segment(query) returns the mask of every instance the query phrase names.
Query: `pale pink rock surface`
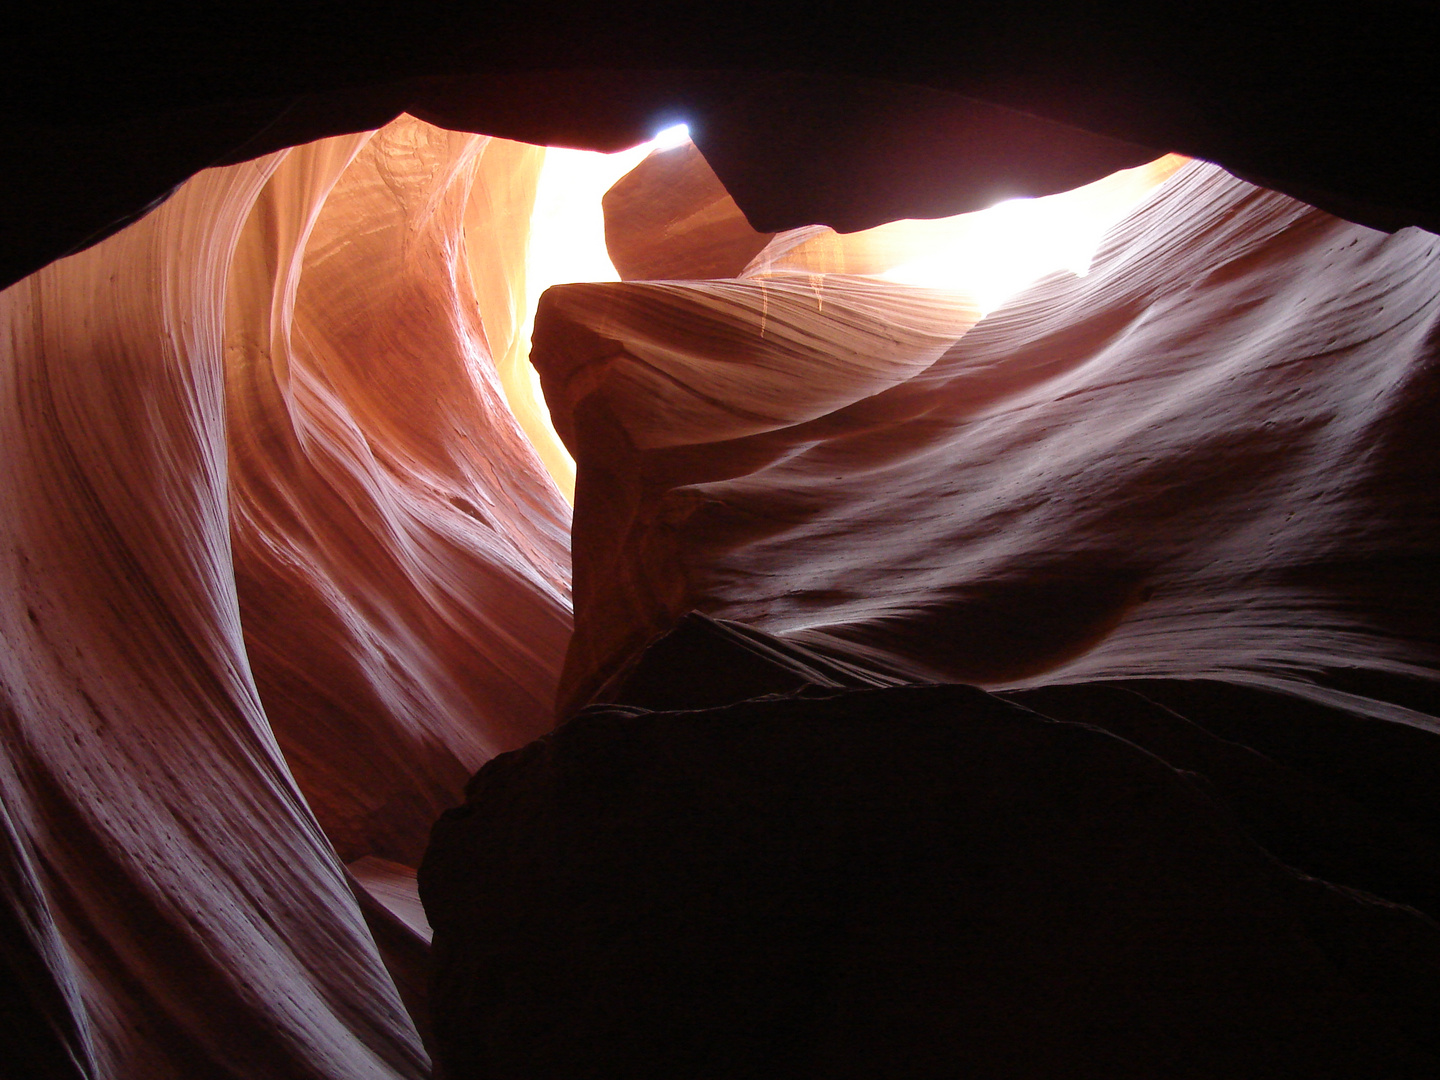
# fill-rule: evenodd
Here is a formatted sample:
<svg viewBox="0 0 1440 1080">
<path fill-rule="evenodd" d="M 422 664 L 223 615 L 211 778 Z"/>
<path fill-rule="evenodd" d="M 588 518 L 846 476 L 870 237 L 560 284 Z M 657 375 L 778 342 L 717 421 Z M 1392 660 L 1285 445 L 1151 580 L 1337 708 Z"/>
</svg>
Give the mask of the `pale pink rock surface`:
<svg viewBox="0 0 1440 1080">
<path fill-rule="evenodd" d="M 199 175 L 155 213 L 86 252 L 56 263 L 0 294 L 6 357 L 0 368 L 0 530 L 0 705 L 7 753 L 0 764 L 5 850 L 3 925 L 6 955 L 19 980 L 6 1061 L 29 1076 L 398 1078 L 428 1076 L 430 1065 L 406 1006 L 423 1000 L 424 941 L 358 901 L 340 859 L 377 855 L 417 862 L 430 822 L 482 761 L 545 730 L 568 629 L 568 510 L 507 410 L 490 357 L 519 322 L 505 290 L 472 288 L 472 260 L 506 277 L 525 259 L 526 210 L 503 219 L 517 154 L 505 149 L 487 174 L 488 141 L 403 119 L 379 133 L 340 137 Z"/>
</svg>

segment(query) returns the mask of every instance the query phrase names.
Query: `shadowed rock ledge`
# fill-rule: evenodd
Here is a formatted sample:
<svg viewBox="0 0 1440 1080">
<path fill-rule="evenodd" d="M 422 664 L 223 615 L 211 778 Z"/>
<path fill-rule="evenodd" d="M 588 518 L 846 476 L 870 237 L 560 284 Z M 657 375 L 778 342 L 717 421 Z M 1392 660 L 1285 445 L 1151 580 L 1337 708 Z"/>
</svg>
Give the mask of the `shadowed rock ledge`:
<svg viewBox="0 0 1440 1080">
<path fill-rule="evenodd" d="M 684 623 L 664 646 L 666 665 L 693 673 L 728 649 L 737 688 L 757 679 L 792 680 L 794 690 L 712 708 L 659 712 L 621 704 L 592 707 L 540 742 L 490 762 L 469 785 L 467 803 L 438 822 L 420 881 L 435 933 L 437 1031 L 449 1076 L 463 1078 L 1017 1077 L 1414 1077 L 1431 1076 L 1438 1063 L 1433 1013 L 1440 1000 L 1440 927 L 1418 911 L 1290 869 L 1247 830 L 1260 803 L 1284 808 L 1306 779 L 1151 704 L 1151 738 L 1142 746 L 1090 725 L 1058 720 L 967 686 L 852 688 L 809 669 L 780 642 L 762 659 L 762 635 L 705 621 Z M 1249 759 L 1250 804 L 1232 798 L 1237 763 L 1214 757 L 1202 771 L 1176 767 L 1149 748 L 1188 735 Z M 1123 716 L 1111 688 L 1066 687 L 1057 702 Z M 672 691 L 655 665 L 627 691 L 657 703 Z"/>
</svg>

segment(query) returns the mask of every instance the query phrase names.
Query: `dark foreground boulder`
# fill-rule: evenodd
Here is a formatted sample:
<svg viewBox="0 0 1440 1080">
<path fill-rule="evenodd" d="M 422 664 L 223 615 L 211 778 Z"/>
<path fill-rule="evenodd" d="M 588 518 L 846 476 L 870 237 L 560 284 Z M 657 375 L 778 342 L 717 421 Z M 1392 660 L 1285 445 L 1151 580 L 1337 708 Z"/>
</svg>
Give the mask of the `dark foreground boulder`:
<svg viewBox="0 0 1440 1080">
<path fill-rule="evenodd" d="M 593 706 L 551 736 L 491 762 L 470 782 L 468 802 L 437 823 L 419 883 L 435 933 L 432 1002 L 436 1035 L 449 1078 L 656 1078 L 1123 1078 L 1428 1077 L 1439 1075 L 1440 927 L 1415 910 L 1291 870 L 1264 848 L 1214 783 L 1093 725 L 1057 720 L 966 686 L 869 688 L 812 688 L 696 711 L 652 712 L 625 705 Z"/>
</svg>

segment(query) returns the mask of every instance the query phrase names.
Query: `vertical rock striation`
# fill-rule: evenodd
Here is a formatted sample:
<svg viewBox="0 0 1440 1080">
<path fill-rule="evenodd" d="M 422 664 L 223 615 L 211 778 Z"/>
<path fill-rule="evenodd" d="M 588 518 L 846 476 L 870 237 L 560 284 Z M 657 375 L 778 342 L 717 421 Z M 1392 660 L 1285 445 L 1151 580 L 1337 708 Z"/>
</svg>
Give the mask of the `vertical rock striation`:
<svg viewBox="0 0 1440 1080">
<path fill-rule="evenodd" d="M 501 142 L 498 169 L 486 168 L 492 141 L 402 119 L 373 135 L 326 141 L 291 151 L 253 211 L 232 270 L 227 376 L 235 565 L 246 643 L 267 713 L 309 802 L 344 859 L 375 855 L 416 865 L 432 822 L 483 760 L 549 730 L 557 668 L 569 634 L 568 511 L 506 406 L 491 355 L 505 353 L 516 324 L 511 296 L 492 287 L 484 293 L 490 312 L 477 305 L 473 266 L 496 278 L 523 275 L 529 217 L 493 213 L 484 231 L 465 232 L 472 205 L 494 198 L 518 163 Z"/>
<path fill-rule="evenodd" d="M 526 181 L 540 152 L 401 120 L 378 133 L 345 136 L 197 175 L 158 211 L 86 252 L 56 263 L 0 294 L 6 346 L 0 419 L 0 577 L 0 721 L 3 725 L 0 936 L 7 1010 L 5 1075 L 123 1078 L 420 1078 L 431 1070 L 406 1004 L 423 1020 L 424 941 L 362 892 L 336 856 L 417 862 L 431 821 L 482 761 L 545 730 L 568 628 L 568 511 L 506 407 L 491 357 L 510 349 L 528 225 Z"/>
<path fill-rule="evenodd" d="M 625 283 L 563 286 L 544 299 L 534 349 L 558 427 L 579 462 L 572 640 L 567 509 L 512 414 L 528 215 L 540 150 L 400 120 L 195 176 L 154 214 L 0 293 L 0 726 L 0 1004 L 9 1019 L 4 1067 L 29 1077 L 424 1077 L 426 938 L 409 890 L 430 823 L 485 761 L 462 811 L 446 818 L 422 876 L 441 963 L 440 1027 L 452 1065 L 546 1075 L 805 1075 L 936 1074 L 1155 1075 L 1434 1075 L 1435 911 L 1440 910 L 1434 458 L 1440 241 L 1413 228 L 1389 237 L 1193 164 L 1113 232 L 1088 276 L 1053 275 L 987 317 L 957 294 L 860 277 L 921 224 L 861 243 L 805 228 L 764 243 L 691 154 L 663 214 L 623 187 L 611 202 L 670 250 L 633 249 Z M 794 80 L 778 76 L 737 106 L 716 152 L 787 220 L 815 200 L 787 200 L 786 175 L 826 176 L 833 156 L 769 171 L 749 120 Z M 869 155 L 865 184 L 825 189 L 841 222 L 914 206 L 919 173 L 943 205 L 964 185 L 910 153 L 904 173 Z M 1054 125 L 1007 113 L 963 197 L 999 192 L 1015 163 L 1050 160 Z M 76 227 L 19 247 L 19 267 L 66 247 L 194 167 L 179 151 Z M 1065 177 L 1141 159 L 1140 147 L 1076 134 Z M 522 79 L 492 101 L 441 79 L 430 90 L 467 118 L 536 87 Z M 298 109 L 299 129 L 353 130 L 318 99 Z M 581 78 L 529 107 L 552 126 Z M 565 715 L 610 699 L 546 741 L 557 688 Z M 904 98 L 879 85 L 856 97 L 881 115 Z M 933 99 L 956 124 L 989 112 Z M 966 681 L 997 691 L 896 685 Z"/>
<path fill-rule="evenodd" d="M 247 663 L 231 562 L 223 397 L 226 288 L 230 259 L 251 206 L 280 161 L 273 158 L 199 176 L 160 211 L 90 251 L 52 265 L 2 295 L 9 356 L 3 368 L 4 530 L 0 624 L 3 630 L 4 805 L 12 862 L 7 868 L 7 959 L 49 992 L 35 996 L 47 1023 L 22 1026 L 12 1034 L 49 1075 L 177 1078 L 201 1075 L 392 1078 L 425 1074 L 426 1057 L 383 968 L 337 861 L 280 754 Z"/>
</svg>

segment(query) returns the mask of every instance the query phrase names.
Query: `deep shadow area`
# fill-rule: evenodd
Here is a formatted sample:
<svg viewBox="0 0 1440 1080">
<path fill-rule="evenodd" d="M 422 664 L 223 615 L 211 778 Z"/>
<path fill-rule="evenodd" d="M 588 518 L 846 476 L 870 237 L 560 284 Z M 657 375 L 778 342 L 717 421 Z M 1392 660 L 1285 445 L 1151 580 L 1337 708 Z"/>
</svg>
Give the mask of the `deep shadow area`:
<svg viewBox="0 0 1440 1080">
<path fill-rule="evenodd" d="M 0 111 L 10 132 L 0 197 L 12 213 L 1 276 L 7 283 L 131 220 L 199 169 L 331 135 L 379 127 L 404 110 L 440 125 L 541 143 L 619 150 L 680 117 L 755 227 L 770 230 L 821 221 L 852 230 L 895 217 L 953 214 L 1014 195 L 1060 190 L 1168 150 L 1214 160 L 1239 174 L 1381 229 L 1440 222 L 1431 151 L 1419 133 L 1434 130 L 1437 106 L 1432 64 L 1440 17 L 1432 7 L 1393 0 L 1351 11 L 1223 2 L 1132 12 L 1101 4 L 980 3 L 901 11 L 883 5 L 835 19 L 803 5 L 735 3 L 677 13 L 664 4 L 549 1 L 532 5 L 266 4 L 231 13 L 170 3 L 98 15 L 88 6 L 52 4 L 20 21 L 0 83 Z"/>
<path fill-rule="evenodd" d="M 1069 685 L 996 696 L 966 686 L 873 686 L 755 631 L 692 617 L 650 650 L 609 705 L 590 707 L 551 736 L 488 764 L 469 785 L 467 803 L 438 822 L 420 883 L 435 930 L 435 1020 L 442 1058 L 454 1077 L 1107 1077 L 1418 1077 L 1440 1064 L 1433 1020 L 1440 1003 L 1440 927 L 1405 902 L 1436 910 L 1436 829 L 1402 792 L 1387 800 L 1364 779 L 1387 748 L 1355 729 L 1323 754 L 1292 746 L 1278 761 L 1233 738 L 1251 732 L 1274 748 L 1286 741 L 1288 700 L 1227 684 Z M 1419 772 L 1440 765 L 1440 739 L 1411 731 L 1407 749 Z M 705 680 L 714 696 L 772 693 L 701 709 L 684 680 Z M 1332 714 L 1329 724 L 1363 729 L 1363 721 Z"/>
</svg>

